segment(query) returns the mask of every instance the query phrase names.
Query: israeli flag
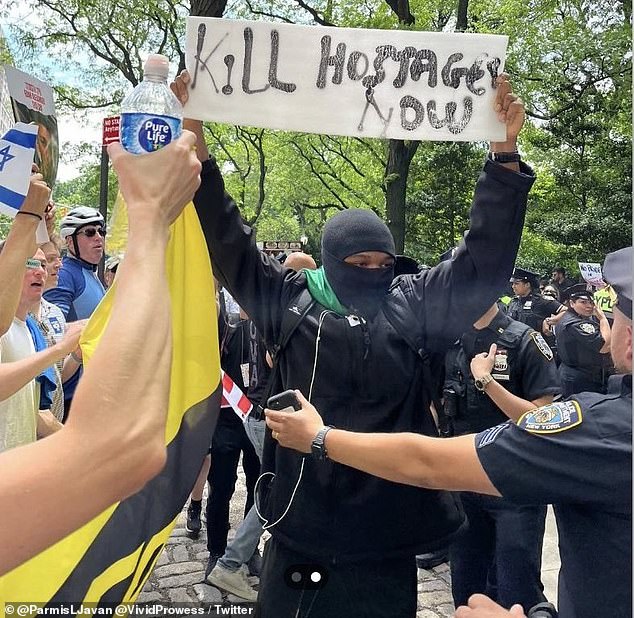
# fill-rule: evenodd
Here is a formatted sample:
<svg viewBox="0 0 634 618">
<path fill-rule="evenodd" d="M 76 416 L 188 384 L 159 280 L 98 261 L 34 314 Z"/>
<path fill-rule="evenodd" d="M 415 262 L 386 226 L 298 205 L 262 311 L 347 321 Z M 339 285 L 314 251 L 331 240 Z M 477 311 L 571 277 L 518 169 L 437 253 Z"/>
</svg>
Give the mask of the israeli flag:
<svg viewBox="0 0 634 618">
<path fill-rule="evenodd" d="M 9 130 L 0 140 L 0 212 L 13 218 L 23 203 L 28 191 L 32 166 L 34 158 L 38 126 L 34 124 L 16 123 L 15 127 Z"/>
</svg>

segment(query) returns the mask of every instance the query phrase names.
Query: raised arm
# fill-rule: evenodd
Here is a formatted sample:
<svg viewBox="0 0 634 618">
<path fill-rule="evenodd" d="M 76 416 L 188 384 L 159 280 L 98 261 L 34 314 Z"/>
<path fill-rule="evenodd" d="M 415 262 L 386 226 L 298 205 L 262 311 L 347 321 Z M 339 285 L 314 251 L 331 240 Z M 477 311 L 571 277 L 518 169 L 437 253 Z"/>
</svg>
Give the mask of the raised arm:
<svg viewBox="0 0 634 618">
<path fill-rule="evenodd" d="M 79 527 L 113 503 L 137 491 L 162 469 L 166 457 L 164 439 L 170 380 L 171 352 L 171 330 L 168 288 L 165 271 L 165 251 L 169 234 L 168 227 L 192 196 L 199 183 L 200 164 L 193 153 L 194 135 L 185 131 L 182 137 L 157 153 L 136 156 L 125 153 L 118 144 L 110 145 L 109 152 L 128 208 L 129 224 L 129 245 L 117 278 L 113 308 L 108 325 L 78 386 L 66 426 L 47 439 L 0 454 L 0 521 L 4 522 L 0 529 L 0 576 Z"/>
<path fill-rule="evenodd" d="M 26 260 L 33 255 L 36 249 L 35 238 L 35 232 L 40 220 L 42 220 L 50 195 L 50 190 L 44 181 L 41 174 L 32 174 L 27 195 L 13 223 L 6 239 L 4 248 L 0 256 L 0 336 L 8 330 L 14 318 L 20 297 Z"/>
<path fill-rule="evenodd" d="M 427 331 L 427 345 L 430 350 L 442 350 L 459 336 L 494 303 L 510 277 L 518 250 L 523 227 L 528 193 L 534 181 L 533 171 L 523 163 L 501 163 L 488 159 L 477 182 L 470 217 L 470 226 L 465 238 L 460 242 L 452 259 L 411 278 L 411 293 L 413 309 L 419 313 Z M 491 144 L 491 151 L 510 153 L 517 150 L 517 137 L 524 122 L 524 107 L 522 101 L 512 93 L 508 77 L 501 75 L 496 97 L 496 107 L 499 119 L 506 124 L 508 140 Z"/>
<path fill-rule="evenodd" d="M 226 193 L 222 176 L 215 160 L 209 158 L 200 120 L 185 119 L 184 126 L 196 134 L 196 152 L 203 165 L 201 176 L 201 185 L 194 198 L 194 203 L 209 250 L 215 276 L 251 318 L 266 341 L 277 341 L 282 310 L 292 292 L 292 287 L 287 284 L 297 276 L 294 272 L 281 266 L 278 262 L 257 249 L 254 231 L 245 224 L 233 199 Z M 183 105 L 187 102 L 188 94 L 189 74 L 184 70 L 170 87 Z"/>
</svg>

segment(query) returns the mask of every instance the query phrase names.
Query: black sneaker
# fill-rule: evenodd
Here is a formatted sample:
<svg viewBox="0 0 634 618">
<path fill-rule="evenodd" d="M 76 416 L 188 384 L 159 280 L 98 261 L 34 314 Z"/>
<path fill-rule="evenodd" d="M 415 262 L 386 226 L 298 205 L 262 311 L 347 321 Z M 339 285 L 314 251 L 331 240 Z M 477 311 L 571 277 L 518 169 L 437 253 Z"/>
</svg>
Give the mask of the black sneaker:
<svg viewBox="0 0 634 618">
<path fill-rule="evenodd" d="M 207 565 L 205 572 L 205 581 L 209 575 L 216 565 L 218 559 L 223 555 L 221 554 L 210 553 Z"/>
<path fill-rule="evenodd" d="M 441 549 L 416 556 L 417 567 L 421 569 L 430 569 L 448 561 L 448 551 L 445 547 Z"/>
<path fill-rule="evenodd" d="M 198 538 L 200 532 L 202 527 L 201 517 L 202 503 L 200 502 L 190 501 L 190 504 L 187 510 L 186 532 L 193 538 Z"/>
</svg>

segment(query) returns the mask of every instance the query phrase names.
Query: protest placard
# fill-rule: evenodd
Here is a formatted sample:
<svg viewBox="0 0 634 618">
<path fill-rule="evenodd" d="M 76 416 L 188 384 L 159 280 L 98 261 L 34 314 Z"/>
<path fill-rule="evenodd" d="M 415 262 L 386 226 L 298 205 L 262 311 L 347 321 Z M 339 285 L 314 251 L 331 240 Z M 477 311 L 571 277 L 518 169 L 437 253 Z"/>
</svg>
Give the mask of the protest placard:
<svg viewBox="0 0 634 618">
<path fill-rule="evenodd" d="M 51 86 L 32 76 L 6 64 L 4 68 L 15 119 L 20 122 L 37 124 L 39 128 L 36 144 L 36 153 L 35 162 L 49 187 L 53 187 L 57 173 L 59 157 L 59 145 L 57 120 L 55 115 L 54 98 Z"/>
<path fill-rule="evenodd" d="M 190 17 L 187 23 L 187 64 L 192 80 L 185 116 L 205 120 L 275 129 L 362 137 L 461 141 L 505 139 L 505 127 L 494 114 L 495 79 L 503 69 L 508 38 L 504 36 L 492 35 L 336 28 L 208 18 Z"/>
<path fill-rule="evenodd" d="M 603 279 L 602 274 L 601 264 L 597 263 L 585 263 L 579 262 L 578 265 L 583 279 L 589 284 L 595 287 L 602 288 L 606 285 Z"/>
</svg>

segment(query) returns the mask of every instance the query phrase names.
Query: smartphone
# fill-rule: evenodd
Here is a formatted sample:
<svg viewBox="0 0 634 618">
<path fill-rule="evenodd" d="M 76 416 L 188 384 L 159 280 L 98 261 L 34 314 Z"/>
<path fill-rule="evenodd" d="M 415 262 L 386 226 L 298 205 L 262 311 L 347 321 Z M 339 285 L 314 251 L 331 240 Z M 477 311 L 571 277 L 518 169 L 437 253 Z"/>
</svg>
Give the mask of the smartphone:
<svg viewBox="0 0 634 618">
<path fill-rule="evenodd" d="M 301 405 L 294 391 L 292 390 L 287 390 L 269 398 L 267 402 L 267 408 L 278 411 L 291 412 L 296 411 L 301 409 Z"/>
</svg>

